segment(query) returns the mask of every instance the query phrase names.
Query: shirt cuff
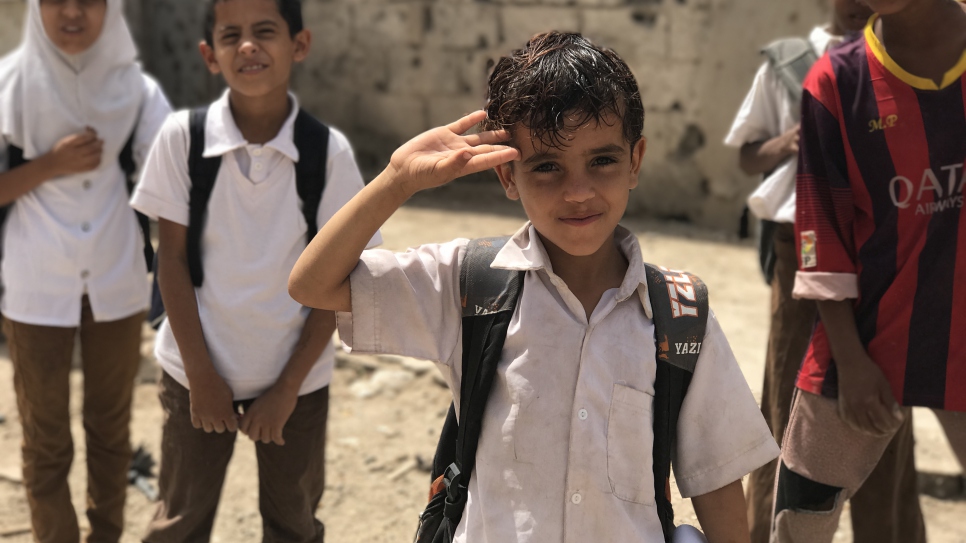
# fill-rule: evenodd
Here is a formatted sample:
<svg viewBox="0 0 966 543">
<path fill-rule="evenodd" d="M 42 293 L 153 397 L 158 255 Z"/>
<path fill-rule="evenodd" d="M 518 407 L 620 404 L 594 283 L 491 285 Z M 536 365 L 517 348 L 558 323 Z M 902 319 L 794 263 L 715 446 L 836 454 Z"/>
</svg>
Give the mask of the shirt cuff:
<svg viewBox="0 0 966 543">
<path fill-rule="evenodd" d="M 730 460 L 710 470 L 694 475 L 676 479 L 676 484 L 683 497 L 690 498 L 718 490 L 734 482 L 778 457 L 780 453 L 780 449 L 771 435 L 766 434 L 763 439 L 749 449 L 736 455 Z"/>
<path fill-rule="evenodd" d="M 809 272 L 797 271 L 792 296 L 796 299 L 805 299 L 839 301 L 847 299 L 857 299 L 859 295 L 857 274 L 849 273 L 815 272 Z"/>
<path fill-rule="evenodd" d="M 174 204 L 161 199 L 142 191 L 136 191 L 130 202 L 131 207 L 152 219 L 157 220 L 161 218 L 187 227 L 189 223 L 189 208 L 185 205 Z"/>
<path fill-rule="evenodd" d="M 340 338 L 347 352 L 354 352 L 358 354 L 374 354 L 377 350 L 378 341 L 377 310 L 375 291 L 375 286 L 372 273 L 365 261 L 360 259 L 355 268 L 350 275 L 350 288 L 351 312 L 336 312 L 337 326 Z"/>
</svg>

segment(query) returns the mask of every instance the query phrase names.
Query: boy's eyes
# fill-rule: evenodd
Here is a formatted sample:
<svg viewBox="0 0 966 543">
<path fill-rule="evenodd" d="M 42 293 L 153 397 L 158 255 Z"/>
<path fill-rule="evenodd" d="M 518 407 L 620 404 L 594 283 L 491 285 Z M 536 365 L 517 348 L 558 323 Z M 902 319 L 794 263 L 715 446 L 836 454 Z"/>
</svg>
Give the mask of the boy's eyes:
<svg viewBox="0 0 966 543">
<path fill-rule="evenodd" d="M 605 166 L 618 163 L 616 158 L 609 156 L 600 156 L 592 159 L 590 165 L 592 167 L 596 167 Z M 556 163 L 550 162 L 546 163 L 542 163 L 533 168 L 532 172 L 543 173 L 547 173 L 560 170 Z"/>
</svg>

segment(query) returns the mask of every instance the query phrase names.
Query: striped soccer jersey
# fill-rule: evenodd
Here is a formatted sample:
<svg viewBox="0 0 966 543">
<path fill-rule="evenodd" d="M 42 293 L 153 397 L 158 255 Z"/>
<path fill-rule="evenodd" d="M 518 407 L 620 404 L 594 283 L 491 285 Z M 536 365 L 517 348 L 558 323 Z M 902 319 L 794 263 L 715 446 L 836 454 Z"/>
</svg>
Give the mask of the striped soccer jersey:
<svg viewBox="0 0 966 543">
<path fill-rule="evenodd" d="M 858 333 L 871 358 L 880 366 L 900 403 L 966 412 L 966 214 L 963 209 L 966 174 L 966 53 L 940 84 L 907 73 L 890 58 L 873 31 L 874 17 L 867 27 L 864 36 L 831 51 L 816 64 L 805 83 L 797 196 L 796 236 L 800 244 L 796 296 L 818 299 L 854 299 Z M 818 322 L 796 383 L 801 390 L 837 397 L 837 373 L 824 326 Z"/>
</svg>

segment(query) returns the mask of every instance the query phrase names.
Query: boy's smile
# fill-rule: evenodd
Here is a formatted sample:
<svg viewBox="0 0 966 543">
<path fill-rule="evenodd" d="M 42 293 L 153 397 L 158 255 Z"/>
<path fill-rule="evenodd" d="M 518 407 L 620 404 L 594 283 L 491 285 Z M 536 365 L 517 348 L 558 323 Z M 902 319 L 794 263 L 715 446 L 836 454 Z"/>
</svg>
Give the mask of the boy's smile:
<svg viewBox="0 0 966 543">
<path fill-rule="evenodd" d="M 212 47 L 204 42 L 199 46 L 211 73 L 221 73 L 232 91 L 251 98 L 287 91 L 293 63 L 302 61 L 307 55 L 310 42 L 310 33 L 306 29 L 292 36 L 288 25 L 279 11 L 276 0 L 223 0 L 215 5 L 215 24 L 212 35 Z"/>
<path fill-rule="evenodd" d="M 621 120 L 612 115 L 599 124 L 592 120 L 579 125 L 577 120 L 571 121 L 561 135 L 565 140 L 563 148 L 551 147 L 530 138 L 531 131 L 521 126 L 514 127 L 510 144 L 520 150 L 520 160 L 498 167 L 497 172 L 509 198 L 520 200 L 531 222 L 544 240 L 572 256 L 586 256 L 594 254 L 613 238 L 613 232 L 625 212 L 630 190 L 637 186 L 641 163 L 646 145 L 643 138 L 632 146 L 625 140 Z"/>
</svg>

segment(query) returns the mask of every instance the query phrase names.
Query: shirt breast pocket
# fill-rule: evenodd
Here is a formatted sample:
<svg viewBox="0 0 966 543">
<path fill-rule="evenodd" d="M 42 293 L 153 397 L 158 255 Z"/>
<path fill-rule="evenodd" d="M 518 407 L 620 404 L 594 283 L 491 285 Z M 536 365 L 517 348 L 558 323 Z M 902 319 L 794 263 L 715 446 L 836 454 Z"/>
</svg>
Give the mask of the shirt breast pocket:
<svg viewBox="0 0 966 543">
<path fill-rule="evenodd" d="M 654 502 L 654 487 L 651 461 L 653 444 L 652 413 L 653 395 L 619 384 L 614 384 L 607 428 L 607 472 L 610 485 L 615 496 L 622 500 L 651 506 Z"/>
</svg>

